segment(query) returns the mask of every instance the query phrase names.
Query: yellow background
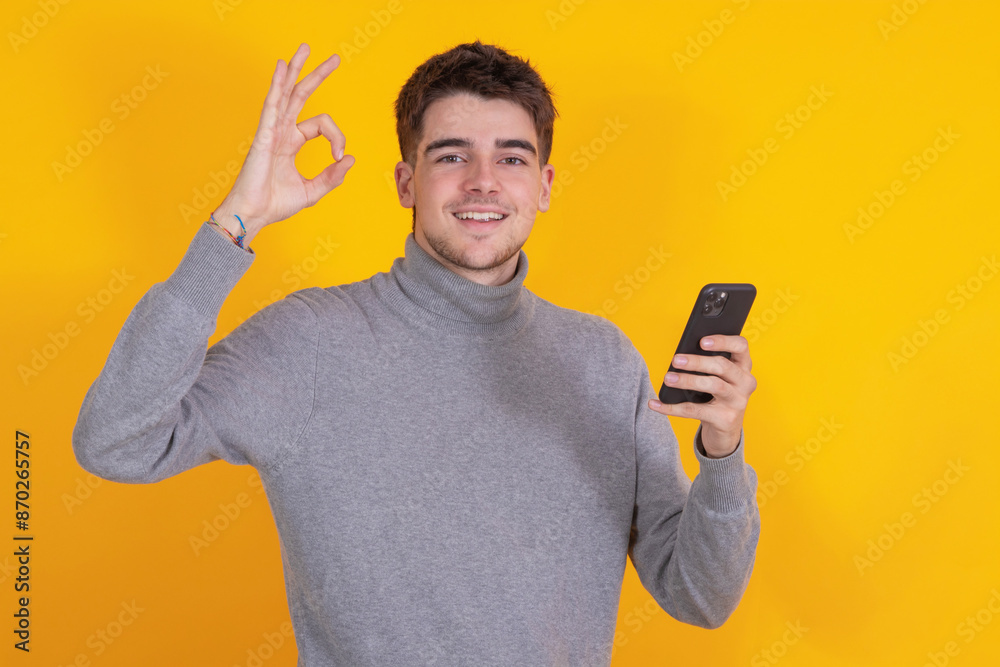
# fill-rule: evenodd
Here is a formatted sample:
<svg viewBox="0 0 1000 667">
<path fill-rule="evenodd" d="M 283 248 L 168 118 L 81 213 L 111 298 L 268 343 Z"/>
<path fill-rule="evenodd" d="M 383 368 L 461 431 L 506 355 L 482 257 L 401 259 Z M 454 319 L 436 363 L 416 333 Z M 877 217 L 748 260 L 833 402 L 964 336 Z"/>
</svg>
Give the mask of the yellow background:
<svg viewBox="0 0 1000 667">
<path fill-rule="evenodd" d="M 713 281 L 750 281 L 758 287 L 751 352 L 759 385 L 746 411 L 746 458 L 759 475 L 762 532 L 752 579 L 741 605 L 721 629 L 710 631 L 678 623 L 658 608 L 627 566 L 613 665 L 925 665 L 994 665 L 1000 658 L 1000 595 L 996 389 L 1000 283 L 987 268 L 1000 247 L 996 213 L 1000 10 L 994 1 L 572 1 L 479 3 L 406 0 L 366 44 L 359 36 L 389 2 L 97 2 L 69 1 L 48 19 L 37 0 L 2 5 L 3 154 L 0 259 L 4 307 L 2 428 L 8 448 L 16 428 L 31 434 L 32 637 L 30 657 L 12 649 L 13 555 L 0 556 L 1 663 L 69 665 L 81 654 L 95 665 L 245 665 L 288 619 L 277 534 L 252 468 L 212 463 L 151 486 L 100 482 L 77 466 L 69 440 L 82 400 L 131 309 L 148 288 L 172 273 L 196 230 L 229 188 L 193 205 L 254 131 L 276 61 L 310 43 L 307 72 L 332 52 L 351 53 L 306 104 L 301 120 L 327 111 L 344 131 L 356 162 L 343 185 L 314 207 L 268 229 L 253 242 L 258 258 L 222 308 L 212 344 L 260 307 L 296 288 L 349 283 L 388 269 L 410 230 L 410 212 L 400 207 L 388 180 L 399 155 L 391 106 L 406 77 L 427 57 L 477 37 L 530 59 L 555 92 L 558 111 L 552 162 L 567 181 L 524 247 L 532 262 L 527 287 L 555 304 L 605 315 L 624 330 L 644 355 L 657 388 L 700 286 Z M 108 118 L 115 128 L 61 180 L 52 165 Z M 238 498 L 250 499 L 237 519 L 196 555 L 188 540 Z M 13 452 L 2 458 L 3 555 L 13 552 Z M 898 180 L 905 189 L 861 235 L 844 231 Z M 141 84 L 149 66 L 167 73 L 123 119 L 114 101 Z M 698 472 L 690 442 L 697 422 L 671 417 L 689 476 Z M 328 145 L 314 140 L 299 155 L 300 170 L 312 177 L 328 163 Z M 96 639 L 132 601 L 142 610 L 110 645 Z M 294 665 L 297 652 L 288 636 L 264 666 Z M 47 343 L 56 354 L 37 375 L 20 375 Z M 724 198 L 718 186 L 735 168 L 754 172 Z M 341 245 L 327 262 L 311 261 L 319 236 Z M 911 161 L 925 152 L 934 162 L 914 181 Z M 109 290 L 115 269 L 132 277 L 117 295 Z M 644 271 L 653 249 L 671 256 L 654 271 Z M 766 163 L 741 166 L 771 140 Z M 950 127 L 953 141 L 937 154 L 934 139 Z M 801 121 L 791 136 L 781 119 L 798 113 Z M 293 285 L 294 266 L 312 270 Z M 58 348 L 59 332 L 79 326 Z M 91 314 L 87 299 L 107 301 Z"/>
</svg>

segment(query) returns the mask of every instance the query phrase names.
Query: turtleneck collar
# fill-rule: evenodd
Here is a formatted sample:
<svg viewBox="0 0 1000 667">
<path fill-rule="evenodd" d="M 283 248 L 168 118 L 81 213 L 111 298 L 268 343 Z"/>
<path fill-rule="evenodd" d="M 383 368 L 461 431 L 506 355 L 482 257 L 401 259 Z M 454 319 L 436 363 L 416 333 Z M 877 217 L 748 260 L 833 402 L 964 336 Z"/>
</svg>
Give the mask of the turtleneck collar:
<svg viewBox="0 0 1000 667">
<path fill-rule="evenodd" d="M 506 284 L 494 286 L 482 285 L 455 273 L 440 263 L 419 245 L 412 231 L 405 240 L 404 256 L 395 259 L 389 272 L 381 274 L 382 279 L 374 282 L 380 296 L 399 312 L 411 319 L 441 330 L 472 334 L 501 335 L 515 332 L 521 328 L 530 315 L 531 307 L 528 291 L 523 285 L 528 269 L 528 260 L 524 250 L 520 250 L 514 275 Z"/>
</svg>

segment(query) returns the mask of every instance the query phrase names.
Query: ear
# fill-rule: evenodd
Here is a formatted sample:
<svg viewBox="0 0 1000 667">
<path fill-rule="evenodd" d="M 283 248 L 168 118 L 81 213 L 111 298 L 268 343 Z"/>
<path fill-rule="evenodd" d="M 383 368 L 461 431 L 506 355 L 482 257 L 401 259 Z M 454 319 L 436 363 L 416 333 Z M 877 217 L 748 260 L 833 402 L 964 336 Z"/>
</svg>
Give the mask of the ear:
<svg viewBox="0 0 1000 667">
<path fill-rule="evenodd" d="M 554 180 L 555 167 L 551 164 L 547 164 L 542 168 L 541 175 L 541 190 L 539 194 L 538 205 L 538 211 L 545 212 L 549 209 L 550 203 L 551 187 Z"/>
<path fill-rule="evenodd" d="M 414 206 L 413 179 L 413 172 L 409 164 L 404 161 L 401 161 L 396 164 L 394 174 L 398 198 L 401 205 L 405 208 L 411 208 Z"/>
</svg>

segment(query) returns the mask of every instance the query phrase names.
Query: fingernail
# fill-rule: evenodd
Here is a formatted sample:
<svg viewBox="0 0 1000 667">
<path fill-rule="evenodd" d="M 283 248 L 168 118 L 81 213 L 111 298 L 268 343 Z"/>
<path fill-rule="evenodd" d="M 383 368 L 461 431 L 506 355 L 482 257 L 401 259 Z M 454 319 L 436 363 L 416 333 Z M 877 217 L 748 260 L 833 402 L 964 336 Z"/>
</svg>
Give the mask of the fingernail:
<svg viewBox="0 0 1000 667">
<path fill-rule="evenodd" d="M 674 359 L 674 365 L 677 366 L 682 366 L 686 365 L 687 361 L 688 360 L 684 357 L 680 356 L 676 356 Z"/>
<path fill-rule="evenodd" d="M 659 401 L 654 399 L 650 399 L 649 403 L 651 407 L 658 407 L 662 405 L 663 404 Z"/>
<path fill-rule="evenodd" d="M 337 160 L 339 161 L 343 158 L 344 150 L 343 148 L 342 148 L 338 150 L 337 156 Z"/>
<path fill-rule="evenodd" d="M 712 339 L 704 339 L 703 342 L 703 347 L 709 348 L 714 346 L 714 340 Z"/>
<path fill-rule="evenodd" d="M 666 378 L 667 382 L 670 383 L 676 382 L 678 379 L 678 375 L 674 373 L 667 373 Z"/>
</svg>

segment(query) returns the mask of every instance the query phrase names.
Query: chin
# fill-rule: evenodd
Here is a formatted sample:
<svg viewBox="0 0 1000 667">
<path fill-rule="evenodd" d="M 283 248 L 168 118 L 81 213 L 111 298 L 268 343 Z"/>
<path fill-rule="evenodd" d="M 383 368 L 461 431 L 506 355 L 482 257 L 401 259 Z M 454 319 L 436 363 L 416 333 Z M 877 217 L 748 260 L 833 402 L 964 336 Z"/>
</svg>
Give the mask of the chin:
<svg viewBox="0 0 1000 667">
<path fill-rule="evenodd" d="M 493 236 L 477 240 L 472 238 L 460 237 L 449 242 L 439 243 L 430 239 L 433 247 L 439 255 L 454 264 L 470 270 L 488 270 L 501 265 L 515 255 L 516 257 L 521 246 L 508 236 Z"/>
<path fill-rule="evenodd" d="M 501 265 L 509 259 L 509 255 L 505 252 L 506 246 L 499 244 L 492 244 L 487 247 L 481 246 L 473 248 L 466 247 L 460 251 L 452 261 L 463 268 L 475 270 L 488 270 Z"/>
</svg>

